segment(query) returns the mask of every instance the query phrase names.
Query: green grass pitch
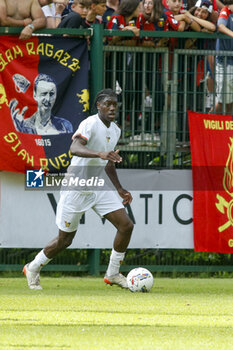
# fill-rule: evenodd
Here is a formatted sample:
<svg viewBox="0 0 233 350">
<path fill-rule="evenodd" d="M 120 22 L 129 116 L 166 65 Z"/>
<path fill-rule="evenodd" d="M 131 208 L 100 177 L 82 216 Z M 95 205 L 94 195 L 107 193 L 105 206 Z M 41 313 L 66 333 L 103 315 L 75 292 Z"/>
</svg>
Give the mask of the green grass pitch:
<svg viewBox="0 0 233 350">
<path fill-rule="evenodd" d="M 155 278 L 155 284 L 150 293 L 135 293 L 112 286 L 105 285 L 102 278 L 71 277 L 55 278 L 42 276 L 42 284 L 44 289 L 40 291 L 28 290 L 25 278 L 0 278 L 0 349 L 50 349 L 112 350 L 116 349 L 127 350 L 147 350 L 166 349 L 177 350 L 181 349 L 216 350 L 232 348 L 233 325 L 233 279 L 183 279 Z"/>
</svg>

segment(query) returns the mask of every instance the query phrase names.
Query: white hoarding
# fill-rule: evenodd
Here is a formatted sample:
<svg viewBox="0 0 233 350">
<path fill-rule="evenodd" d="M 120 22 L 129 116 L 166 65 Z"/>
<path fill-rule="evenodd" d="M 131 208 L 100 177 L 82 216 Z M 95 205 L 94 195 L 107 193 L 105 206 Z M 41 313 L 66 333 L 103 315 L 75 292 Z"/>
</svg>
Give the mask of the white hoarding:
<svg viewBox="0 0 233 350">
<path fill-rule="evenodd" d="M 193 248 L 192 201 L 192 178 L 191 170 L 164 170 L 160 171 L 148 170 L 118 170 L 119 178 L 126 189 L 130 190 L 133 196 L 133 203 L 126 208 L 132 219 L 135 223 L 135 227 L 129 248 Z M 0 177 L 1 198 L 0 215 L 0 247 L 15 248 L 42 248 L 57 235 L 58 230 L 55 224 L 55 215 L 56 205 L 59 199 L 59 191 L 39 190 L 25 190 L 25 175 L 7 172 L 1 172 Z M 99 217 L 94 211 L 89 210 L 81 222 L 71 248 L 112 248 L 112 244 L 115 234 L 115 229 L 109 222 Z"/>
</svg>

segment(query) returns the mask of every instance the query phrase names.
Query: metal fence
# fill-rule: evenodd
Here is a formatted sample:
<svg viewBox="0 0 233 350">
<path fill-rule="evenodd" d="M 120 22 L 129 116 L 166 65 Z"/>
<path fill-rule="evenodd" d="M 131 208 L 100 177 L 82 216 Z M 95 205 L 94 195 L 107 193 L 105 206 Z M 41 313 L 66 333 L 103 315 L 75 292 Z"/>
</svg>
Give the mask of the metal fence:
<svg viewBox="0 0 233 350">
<path fill-rule="evenodd" d="M 92 103 L 97 92 L 104 87 L 111 87 L 119 93 L 119 111 L 118 122 L 122 130 L 119 147 L 124 155 L 124 161 L 121 167 L 140 168 L 185 168 L 191 166 L 187 113 L 188 110 L 203 112 L 208 112 L 211 107 L 209 99 L 209 80 L 212 80 L 211 91 L 213 111 L 216 99 L 215 61 L 218 54 L 215 50 L 204 49 L 209 40 L 215 41 L 217 37 L 226 37 L 221 34 L 210 34 L 186 32 L 182 33 L 174 32 L 142 32 L 139 36 L 171 37 L 177 41 L 176 47 L 171 48 L 165 47 L 156 49 L 140 47 L 110 46 L 106 45 L 106 37 L 115 35 L 132 37 L 132 33 L 104 30 L 101 25 L 95 25 L 90 30 L 61 29 L 37 31 L 41 35 L 61 34 L 84 35 L 91 36 L 90 53 L 90 98 Z M 192 251 L 176 250 L 131 250 L 127 255 L 125 263 L 122 267 L 122 271 L 127 271 L 131 268 L 139 265 L 148 266 L 152 272 L 197 271 L 228 271 L 232 272 L 232 256 L 225 254 L 196 253 Z M 48 271 L 67 271 L 86 272 L 97 275 L 106 269 L 110 251 L 96 250 L 70 250 L 59 255 L 52 263 L 44 269 Z M 9 271 L 20 270 L 25 262 L 33 258 L 38 251 L 31 249 L 0 249 L 0 271 Z M 16 34 L 20 32 L 21 28 L 0 28 L 0 34 Z M 232 52 L 224 52 L 224 56 L 232 55 Z M 223 62 L 226 68 L 226 57 Z M 225 109 L 223 102 L 223 114 Z"/>
<path fill-rule="evenodd" d="M 231 254 L 203 253 L 192 252 L 194 250 L 168 249 L 146 249 L 142 250 L 136 249 L 127 251 L 125 259 L 121 267 L 121 271 L 126 273 L 135 267 L 142 266 L 147 268 L 154 273 L 161 274 L 169 274 L 174 276 L 181 273 L 200 273 L 225 275 L 233 272 L 233 258 Z M 71 273 L 78 274 L 87 273 L 91 275 L 98 275 L 106 272 L 111 250 L 101 250 L 93 249 L 85 250 L 69 249 L 61 253 L 42 269 L 47 272 Z M 5 272 L 21 271 L 25 263 L 32 260 L 39 250 L 33 249 L 0 249 L 0 271 Z"/>
<path fill-rule="evenodd" d="M 151 49 L 139 47 L 128 48 L 124 47 L 104 46 L 104 86 L 114 88 L 119 94 L 119 113 L 118 122 L 122 129 L 122 133 L 119 148 L 125 153 L 128 160 L 127 166 L 131 167 L 136 166 L 146 168 L 164 167 L 169 168 L 185 168 L 191 166 L 188 121 L 188 110 L 206 113 L 215 112 L 216 96 L 216 56 L 223 54 L 214 50 L 192 49 L 175 49 L 171 52 L 169 48 Z M 223 76 L 227 80 L 226 65 L 226 56 L 232 56 L 232 52 L 224 52 Z M 227 112 L 224 100 L 227 96 L 227 91 L 223 95 L 223 113 Z M 203 39 L 200 46 L 205 46 Z"/>
</svg>

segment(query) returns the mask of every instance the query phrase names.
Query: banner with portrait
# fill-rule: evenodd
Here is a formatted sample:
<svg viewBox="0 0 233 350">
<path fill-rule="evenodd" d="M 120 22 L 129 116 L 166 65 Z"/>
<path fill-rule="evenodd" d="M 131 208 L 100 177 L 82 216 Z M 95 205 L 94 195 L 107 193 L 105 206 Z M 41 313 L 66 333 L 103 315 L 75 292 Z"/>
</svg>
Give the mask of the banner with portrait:
<svg viewBox="0 0 233 350">
<path fill-rule="evenodd" d="M 70 162 L 71 156 L 69 150 L 72 135 L 80 123 L 87 115 L 89 108 L 88 73 L 88 52 L 86 40 L 72 37 L 33 37 L 29 40 L 21 41 L 15 36 L 2 36 L 0 44 L 0 115 L 1 119 L 0 136 L 1 141 L 0 164 L 0 170 L 24 173 L 26 169 L 41 169 L 51 172 L 64 172 Z"/>
<path fill-rule="evenodd" d="M 189 112 L 189 124 L 191 148 L 193 187 L 193 214 L 194 236 L 194 250 L 201 251 L 225 253 L 233 253 L 233 121 L 231 115 L 218 115 Z"/>
</svg>

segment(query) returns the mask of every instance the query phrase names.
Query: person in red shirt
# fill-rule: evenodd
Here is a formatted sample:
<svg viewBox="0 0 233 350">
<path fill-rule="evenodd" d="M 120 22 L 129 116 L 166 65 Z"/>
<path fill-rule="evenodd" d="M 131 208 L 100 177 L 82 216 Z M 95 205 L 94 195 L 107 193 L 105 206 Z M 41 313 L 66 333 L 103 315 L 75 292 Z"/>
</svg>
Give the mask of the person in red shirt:
<svg viewBox="0 0 233 350">
<path fill-rule="evenodd" d="M 167 9 L 165 9 L 165 14 L 168 16 L 169 20 L 169 30 L 179 31 L 183 31 L 188 29 L 190 28 L 195 31 L 199 31 L 195 21 L 191 20 L 185 13 L 181 13 L 182 0 L 166 0 L 167 5 Z"/>
<path fill-rule="evenodd" d="M 140 2 L 140 0 L 121 0 L 121 1 L 116 14 L 113 15 L 108 23 L 107 28 L 107 29 L 120 30 L 131 30 L 137 37 L 139 34 L 139 30 L 136 26 L 136 23 L 135 18 L 137 18 L 139 14 Z M 135 42 L 131 40 L 126 40 L 125 42 L 125 37 L 120 37 L 114 36 L 116 37 L 109 38 L 109 43 L 114 45 L 115 44 L 124 44 L 124 42 L 127 46 L 130 45 L 135 44 Z"/>
<path fill-rule="evenodd" d="M 162 5 L 161 0 L 143 0 L 142 5 L 142 11 L 139 15 L 137 19 L 136 25 L 140 30 L 151 31 L 167 31 L 169 27 L 169 22 Z M 144 46 L 155 47 L 159 47 L 164 46 L 162 43 L 163 39 L 160 40 L 155 38 L 144 37 L 140 44 Z"/>
</svg>

